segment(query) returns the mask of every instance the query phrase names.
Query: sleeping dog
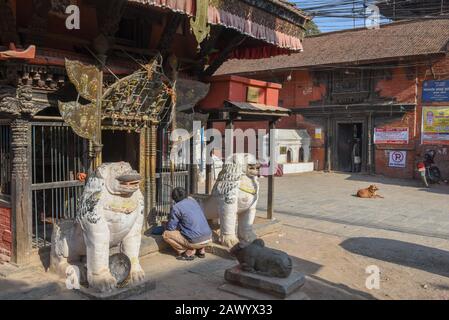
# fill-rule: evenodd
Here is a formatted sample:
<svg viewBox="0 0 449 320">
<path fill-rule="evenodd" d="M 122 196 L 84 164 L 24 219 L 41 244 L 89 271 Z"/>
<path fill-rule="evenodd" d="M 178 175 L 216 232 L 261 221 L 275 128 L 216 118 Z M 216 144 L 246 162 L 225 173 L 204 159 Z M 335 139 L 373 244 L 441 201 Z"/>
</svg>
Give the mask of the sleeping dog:
<svg viewBox="0 0 449 320">
<path fill-rule="evenodd" d="M 370 186 L 370 187 L 363 189 L 359 190 L 357 193 L 357 197 L 362 198 L 384 198 L 376 193 L 379 189 L 377 186 L 373 185 Z"/>
</svg>

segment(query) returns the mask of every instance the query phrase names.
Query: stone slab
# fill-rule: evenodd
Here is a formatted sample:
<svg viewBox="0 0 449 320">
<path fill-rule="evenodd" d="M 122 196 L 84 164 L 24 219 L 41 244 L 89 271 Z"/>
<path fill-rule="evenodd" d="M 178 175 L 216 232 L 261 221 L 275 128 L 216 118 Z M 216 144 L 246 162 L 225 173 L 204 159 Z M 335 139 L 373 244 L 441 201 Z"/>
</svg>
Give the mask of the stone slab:
<svg viewBox="0 0 449 320">
<path fill-rule="evenodd" d="M 242 287 L 255 289 L 284 299 L 300 288 L 305 284 L 305 276 L 301 273 L 294 271 L 292 273 L 288 278 L 272 278 L 248 272 L 241 270 L 240 266 L 236 266 L 225 271 L 225 280 L 231 283 Z"/>
<path fill-rule="evenodd" d="M 76 290 L 76 292 L 85 297 L 92 300 L 123 300 L 131 297 L 137 295 L 147 292 L 156 288 L 156 282 L 153 280 L 146 280 L 146 281 L 131 287 L 122 288 L 115 291 L 111 293 L 99 293 L 93 289 L 82 286 L 80 290 Z"/>
<path fill-rule="evenodd" d="M 0 277 L 5 277 L 5 278 L 11 275 L 20 271 L 22 270 L 19 267 L 9 263 L 3 263 L 1 264 L 0 265 Z"/>
<path fill-rule="evenodd" d="M 231 254 L 228 248 L 217 243 L 211 243 L 210 245 L 206 247 L 206 252 L 213 255 L 220 257 L 224 259 L 231 260 L 235 260 L 235 259 Z"/>
<path fill-rule="evenodd" d="M 297 291 L 292 294 L 285 299 L 282 299 L 276 296 L 259 291 L 254 289 L 241 287 L 230 283 L 225 283 L 218 288 L 219 290 L 239 296 L 239 297 L 251 300 L 310 300 L 309 296 L 303 292 Z"/>
<path fill-rule="evenodd" d="M 258 217 L 257 216 L 254 224 L 253 227 L 254 232 L 256 233 L 259 238 L 269 235 L 269 234 L 278 233 L 282 231 L 282 223 L 280 220 L 276 219 L 269 220 L 264 218 Z M 260 212 L 257 213 L 260 214 Z M 266 213 L 263 214 L 266 215 Z"/>
</svg>

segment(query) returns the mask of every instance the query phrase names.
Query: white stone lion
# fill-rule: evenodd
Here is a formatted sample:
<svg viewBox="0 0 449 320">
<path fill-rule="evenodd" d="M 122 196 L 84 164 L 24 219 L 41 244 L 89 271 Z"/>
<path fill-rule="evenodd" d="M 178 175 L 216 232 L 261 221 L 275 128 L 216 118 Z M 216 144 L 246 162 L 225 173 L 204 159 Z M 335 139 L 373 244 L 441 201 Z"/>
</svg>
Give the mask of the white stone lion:
<svg viewBox="0 0 449 320">
<path fill-rule="evenodd" d="M 131 267 L 129 280 L 131 284 L 144 280 L 145 274 L 139 262 L 139 254 L 144 216 L 143 196 L 139 188 L 141 177 L 127 162 L 102 164 L 88 180 L 79 203 L 79 209 L 77 218 L 75 222 L 67 221 L 55 226 L 52 236 L 51 269 L 64 277 L 67 269 L 73 263 L 80 261 L 82 255 L 87 257 L 87 279 L 89 286 L 101 292 L 109 292 L 115 289 L 117 285 L 117 281 L 112 275 L 109 268 L 109 252 L 111 247 L 119 245 L 122 252 L 128 256 L 131 262 Z"/>
<path fill-rule="evenodd" d="M 224 164 L 212 191 L 212 195 L 205 205 L 206 216 L 209 220 L 218 217 L 220 221 L 220 241 L 222 245 L 231 248 L 239 242 L 244 242 L 249 243 L 258 238 L 253 231 L 253 224 L 255 219 L 257 202 L 259 197 L 259 184 L 258 180 L 259 172 L 259 165 L 254 157 L 250 154 L 235 154 Z"/>
</svg>

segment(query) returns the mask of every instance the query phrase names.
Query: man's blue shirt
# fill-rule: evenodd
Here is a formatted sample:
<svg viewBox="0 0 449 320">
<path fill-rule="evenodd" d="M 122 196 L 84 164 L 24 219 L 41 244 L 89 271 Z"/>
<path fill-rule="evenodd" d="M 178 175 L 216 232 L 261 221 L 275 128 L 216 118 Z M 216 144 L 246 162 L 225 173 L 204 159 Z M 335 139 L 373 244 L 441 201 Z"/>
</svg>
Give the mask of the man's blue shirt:
<svg viewBox="0 0 449 320">
<path fill-rule="evenodd" d="M 169 231 L 179 230 L 184 237 L 192 243 L 201 243 L 211 239 L 212 232 L 205 217 L 204 213 L 197 201 L 190 197 L 174 205 L 171 211 L 170 218 L 167 224 L 166 229 Z"/>
</svg>

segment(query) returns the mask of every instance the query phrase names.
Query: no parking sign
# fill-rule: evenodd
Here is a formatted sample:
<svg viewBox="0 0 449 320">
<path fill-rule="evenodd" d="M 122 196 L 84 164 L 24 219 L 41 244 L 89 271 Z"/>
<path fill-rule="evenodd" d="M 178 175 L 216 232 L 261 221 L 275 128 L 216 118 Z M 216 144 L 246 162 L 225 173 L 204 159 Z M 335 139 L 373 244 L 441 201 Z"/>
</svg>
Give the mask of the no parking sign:
<svg viewBox="0 0 449 320">
<path fill-rule="evenodd" d="M 389 156 L 389 166 L 391 167 L 402 168 L 406 168 L 407 152 L 405 151 L 390 151 Z"/>
</svg>

